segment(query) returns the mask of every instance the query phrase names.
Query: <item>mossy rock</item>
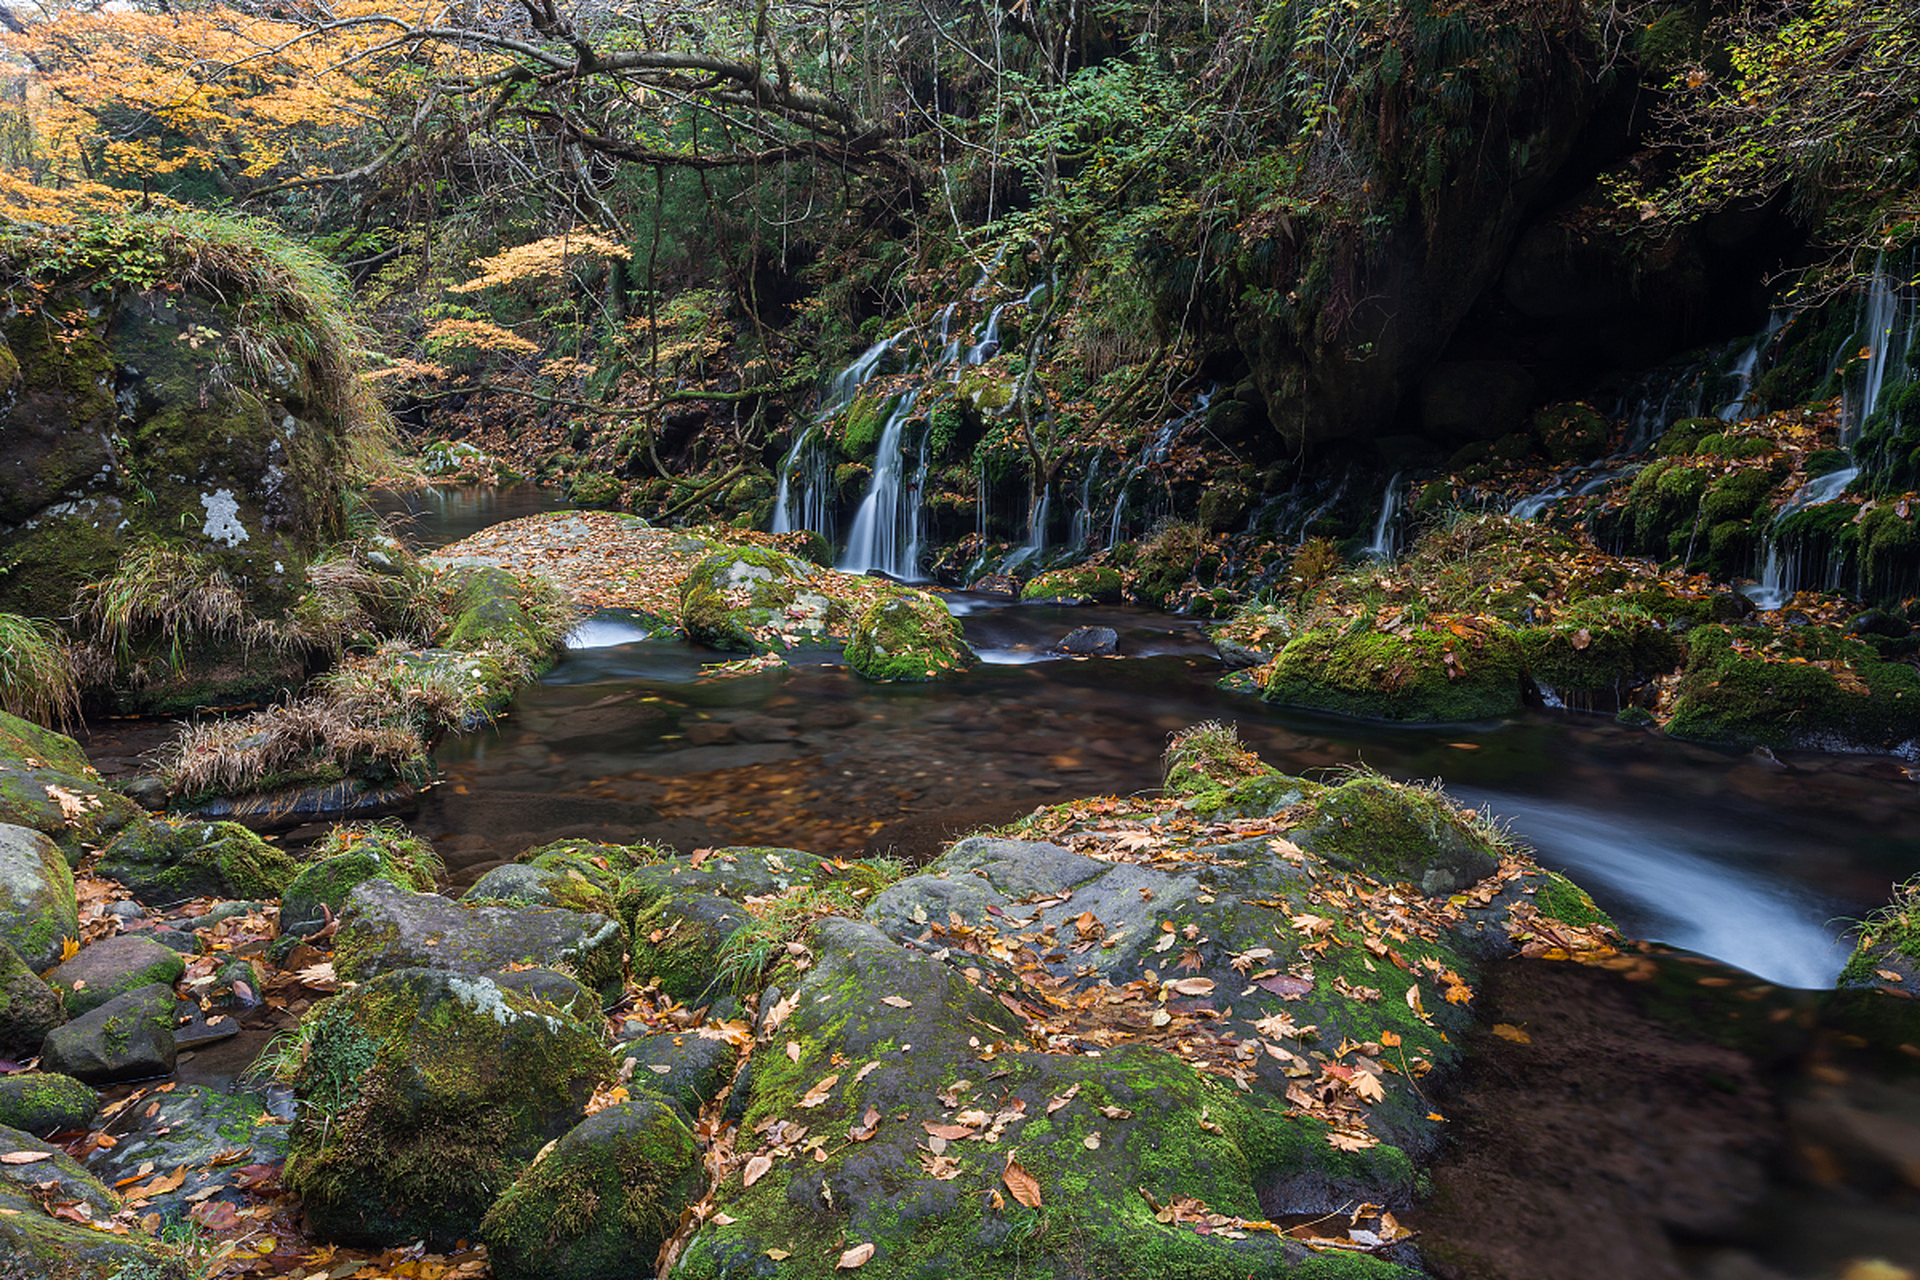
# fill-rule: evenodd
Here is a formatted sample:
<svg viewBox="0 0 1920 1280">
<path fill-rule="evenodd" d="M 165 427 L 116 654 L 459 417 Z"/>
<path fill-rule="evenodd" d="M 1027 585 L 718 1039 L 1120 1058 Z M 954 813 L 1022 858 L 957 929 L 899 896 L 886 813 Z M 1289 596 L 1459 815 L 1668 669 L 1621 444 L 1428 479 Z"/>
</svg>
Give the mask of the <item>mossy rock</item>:
<svg viewBox="0 0 1920 1280">
<path fill-rule="evenodd" d="M 1567 698 L 1598 703 L 1617 699 L 1628 686 L 1675 669 L 1685 654 L 1679 635 L 1650 616 L 1638 612 L 1578 609 L 1550 625 L 1523 629 L 1517 634 L 1529 677 L 1543 688 Z"/>
<path fill-rule="evenodd" d="M 0 823 L 27 827 L 47 835 L 60 845 L 70 867 L 78 865 L 84 848 L 103 845 L 117 833 L 145 824 L 145 813 L 139 806 L 111 789 L 89 763 L 84 752 L 72 738 L 0 710 Z M 73 798 L 65 804 L 60 800 L 61 793 Z"/>
<path fill-rule="evenodd" d="M 1262 666 L 1278 655 L 1295 634 L 1296 628 L 1291 614 L 1284 608 L 1266 605 L 1243 608 L 1225 623 L 1211 629 L 1209 637 L 1229 665 L 1239 667 Z"/>
<path fill-rule="evenodd" d="M 847 665 L 866 678 L 882 682 L 926 682 L 959 677 L 979 663 L 965 640 L 959 623 L 936 595 L 895 587 L 866 609 L 855 622 L 843 652 Z"/>
<path fill-rule="evenodd" d="M 67 1020 L 59 997 L 34 970 L 22 961 L 16 951 L 4 941 L 0 941 L 0 1056 L 23 1060 L 38 1055 L 46 1034 Z M 19 1127 L 26 1127 L 0 1117 L 0 1123 L 12 1123 Z"/>
<path fill-rule="evenodd" d="M 1560 873 L 1542 872 L 1540 885 L 1535 894 L 1535 903 L 1543 916 L 1578 928 L 1598 926 L 1612 929 L 1616 926 L 1610 915 L 1598 906 L 1586 891 Z"/>
<path fill-rule="evenodd" d="M 280 937 L 291 940 L 310 936 L 324 927 L 328 916 L 339 917 L 353 888 L 376 877 L 410 892 L 430 892 L 444 866 L 429 842 L 398 827 L 345 825 L 336 827 L 316 849 L 282 894 L 279 918 Z"/>
<path fill-rule="evenodd" d="M 0 940 L 36 971 L 43 971 L 60 961 L 64 941 L 79 939 L 78 908 L 72 872 L 59 846 L 42 832 L 21 826 L 0 823 Z"/>
<path fill-rule="evenodd" d="M 699 1199 L 704 1181 L 700 1147 L 674 1107 L 657 1097 L 645 1095 L 608 1107 L 575 1126 L 507 1188 L 489 1209 L 480 1230 L 496 1280 L 623 1280 L 652 1270 L 662 1242 L 677 1229 L 682 1209 Z"/>
<path fill-rule="evenodd" d="M 309 1224 L 318 1239 L 372 1248 L 424 1239 L 439 1249 L 476 1236 L 484 1214 L 501 1191 L 523 1172 L 540 1149 L 578 1124 L 594 1088 L 612 1077 L 613 1063 L 591 1032 L 554 1013 L 552 1005 L 480 977 L 432 970 L 406 969 L 383 974 L 315 1009 L 309 1049 L 292 1083 L 301 1105 L 283 1178 L 302 1199 Z"/>
<path fill-rule="evenodd" d="M 237 822 L 190 819 L 161 819 L 121 835 L 103 852 L 96 874 L 122 883 L 138 900 L 150 905 L 166 905 L 198 897 L 261 899 L 279 898 L 298 873 L 300 867 L 291 857 Z"/>
<path fill-rule="evenodd" d="M 625 933 L 613 919 L 602 915 L 543 907 L 470 906 L 430 893 L 414 894 L 376 877 L 351 890 L 335 941 L 333 964 L 341 978 L 359 982 L 393 970 L 424 967 L 481 975 L 518 965 L 565 966 L 581 983 L 605 994 L 616 990 L 624 978 Z"/>
<path fill-rule="evenodd" d="M 1406 635 L 1336 625 L 1317 627 L 1288 642 L 1268 674 L 1263 693 L 1268 701 L 1370 719 L 1421 722 L 1467 721 L 1511 714 L 1521 709 L 1521 652 L 1511 633 L 1475 631 L 1464 637 L 1433 626 L 1411 629 Z"/>
<path fill-rule="evenodd" d="M 1828 627 L 1806 626 L 1779 632 L 1728 626 L 1699 627 L 1687 634 L 1688 655 L 1667 729 L 1674 737 L 1736 745 L 1840 751 L 1894 751 L 1920 739 L 1920 674 L 1904 663 L 1883 661 L 1872 647 Z"/>
<path fill-rule="evenodd" d="M 826 646 L 847 634 L 850 618 L 846 603 L 825 591 L 817 581 L 819 570 L 796 557 L 766 547 L 726 547 L 696 562 L 682 583 L 680 622 L 691 640 L 717 649 L 750 652 Z"/>
<path fill-rule="evenodd" d="M 1314 816 L 1289 835 L 1293 842 L 1337 864 L 1387 882 L 1409 882 L 1429 896 L 1450 893 L 1474 885 L 1498 869 L 1499 853 L 1484 833 L 1464 819 L 1444 795 L 1436 791 L 1402 785 L 1378 776 L 1359 776 L 1320 792 L 1314 799 Z"/>
<path fill-rule="evenodd" d="M 30 1071 L 0 1077 L 0 1125 L 42 1136 L 57 1133 L 84 1130 L 100 1108 L 100 1093 L 75 1078 L 49 1071 Z"/>
<path fill-rule="evenodd" d="M 91 1084 L 108 1084 L 169 1074 L 174 1069 L 176 1055 L 173 986 L 157 984 L 122 994 L 47 1034 L 42 1051 L 42 1069 L 75 1077 Z"/>
<path fill-rule="evenodd" d="M 741 901 L 748 897 L 776 894 L 798 885 L 817 882 L 832 869 L 826 861 L 810 853 L 785 847 L 723 847 L 701 856 L 683 855 L 670 857 L 636 868 L 623 879 L 618 897 L 622 920 L 631 920 L 636 912 L 670 898 L 709 895 Z"/>
<path fill-rule="evenodd" d="M 118 996 L 156 983 L 171 987 L 184 976 L 185 964 L 179 953 L 151 939 L 134 934 L 125 934 L 98 940 L 47 973 L 46 982 L 60 998 L 69 1016 L 77 1017 Z"/>
<path fill-rule="evenodd" d="M 551 664 L 561 651 L 564 629 L 529 604 L 535 591 L 509 571 L 495 567 L 450 569 L 455 579 L 452 619 L 442 639 L 444 647 L 470 653 L 494 644 L 522 656 L 539 669 Z"/>
<path fill-rule="evenodd" d="M 1599 457 L 1604 453 L 1613 433 L 1613 423 L 1585 402 L 1568 402 L 1543 408 L 1535 413 L 1532 420 L 1532 431 L 1546 457 L 1556 464 L 1583 462 Z"/>
<path fill-rule="evenodd" d="M 491 868 L 462 895 L 460 901 L 470 905 L 509 905 L 554 907 L 579 912 L 594 912 L 612 919 L 616 914 L 615 899 L 609 891 L 572 869 L 552 869 L 520 863 L 511 863 Z"/>
<path fill-rule="evenodd" d="M 1045 571 L 1026 582 L 1021 589 L 1021 600 L 1032 603 L 1052 603 L 1077 605 L 1098 602 L 1106 603 L 1120 600 L 1124 580 L 1119 570 L 1103 565 L 1079 565 Z"/>
<path fill-rule="evenodd" d="M 0 1280 L 198 1280 L 204 1269 L 138 1230 L 113 1230 L 50 1215 L 41 1198 L 84 1204 L 92 1217 L 105 1224 L 123 1207 L 120 1198 L 60 1149 L 16 1128 L 0 1126 L 0 1154 L 29 1154 L 37 1158 L 28 1163 L 0 1162 Z"/>
<path fill-rule="evenodd" d="M 650 1033 L 616 1046 L 612 1056 L 623 1071 L 630 1071 L 633 1082 L 659 1094 L 679 1108 L 685 1116 L 697 1116 L 704 1105 L 714 1100 L 733 1080 L 740 1056 L 732 1043 L 718 1035 L 703 1035 L 698 1031 L 665 1031 Z"/>
<path fill-rule="evenodd" d="M 658 985 L 662 991 L 680 1001 L 695 1003 L 727 994 L 721 975 L 723 950 L 731 937 L 751 924 L 754 918 L 739 902 L 712 896 L 675 896 L 640 909 L 632 919 L 631 968 L 637 980 Z"/>
</svg>

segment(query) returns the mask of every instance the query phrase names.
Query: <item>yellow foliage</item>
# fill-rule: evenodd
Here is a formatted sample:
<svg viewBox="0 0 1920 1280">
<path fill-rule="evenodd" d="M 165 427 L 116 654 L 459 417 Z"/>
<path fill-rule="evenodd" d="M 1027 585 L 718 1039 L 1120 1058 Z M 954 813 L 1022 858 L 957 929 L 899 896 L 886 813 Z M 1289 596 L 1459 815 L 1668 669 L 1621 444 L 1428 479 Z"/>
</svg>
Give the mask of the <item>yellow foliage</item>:
<svg viewBox="0 0 1920 1280">
<path fill-rule="evenodd" d="M 436 322 L 423 337 L 429 347 L 463 347 L 484 351 L 501 351 L 526 355 L 538 350 L 537 344 L 494 324 L 484 321 L 460 319 L 447 319 Z"/>
<path fill-rule="evenodd" d="M 626 247 L 595 232 L 583 231 L 549 237 L 503 251 L 477 263 L 480 273 L 472 279 L 450 287 L 451 292 L 462 293 L 527 281 L 559 278 L 571 266 L 583 260 L 631 259 L 631 251 Z"/>
</svg>

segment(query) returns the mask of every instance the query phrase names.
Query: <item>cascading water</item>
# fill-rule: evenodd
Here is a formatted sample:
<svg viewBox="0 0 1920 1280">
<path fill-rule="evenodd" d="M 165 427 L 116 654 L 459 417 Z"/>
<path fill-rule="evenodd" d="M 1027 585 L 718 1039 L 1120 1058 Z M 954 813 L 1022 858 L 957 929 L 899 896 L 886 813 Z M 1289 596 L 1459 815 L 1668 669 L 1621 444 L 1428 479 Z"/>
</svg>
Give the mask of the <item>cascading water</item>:
<svg viewBox="0 0 1920 1280">
<path fill-rule="evenodd" d="M 1164 423 L 1128 469 L 1122 474 L 1115 492 L 1115 500 L 1108 522 L 1107 549 L 1118 545 L 1128 507 L 1128 489 L 1134 479 L 1150 466 L 1164 461 L 1183 428 L 1203 416 L 1218 387 L 1210 387 L 1207 391 L 1200 393 L 1191 408 Z"/>
<path fill-rule="evenodd" d="M 1101 455 L 1095 454 L 1089 461 L 1079 489 L 1077 505 L 1072 514 L 1070 533 L 1070 546 L 1076 553 L 1087 545 L 1092 535 L 1093 517 L 1093 494 L 1099 470 Z"/>
<path fill-rule="evenodd" d="M 1783 551 L 1778 531 L 1781 523 L 1795 512 L 1836 500 L 1858 474 L 1858 468 L 1850 466 L 1810 481 L 1800 489 L 1777 514 L 1764 535 L 1761 574 L 1758 582 L 1744 589 L 1744 593 L 1760 609 L 1771 610 L 1783 607 L 1790 600 L 1802 580 L 1800 556 L 1796 551 Z"/>
<path fill-rule="evenodd" d="M 919 499 L 929 461 L 926 438 L 922 437 L 915 474 L 908 479 L 903 435 L 920 393 L 917 388 L 902 394 L 889 414 L 878 442 L 868 489 L 858 509 L 839 568 L 845 572 L 860 573 L 877 570 L 902 579 L 919 578 Z"/>
<path fill-rule="evenodd" d="M 1013 552 L 1000 566 L 1000 572 L 1005 573 L 1039 555 L 1045 550 L 1047 522 L 1050 514 L 1051 486 L 1046 486 L 1042 491 L 1029 514 L 1029 534 L 1027 542 Z"/>
<path fill-rule="evenodd" d="M 882 359 L 912 330 L 909 326 L 873 344 L 829 381 L 816 410 L 814 422 L 800 433 L 782 463 L 771 529 L 774 534 L 808 528 L 832 538 L 831 483 L 831 459 L 820 438 L 820 425 L 851 403 L 863 385 L 873 377 Z M 799 485 L 799 499 L 795 500 L 796 480 L 806 473 Z"/>
<path fill-rule="evenodd" d="M 1876 261 L 1864 303 L 1860 338 L 1866 367 L 1857 389 L 1848 393 L 1843 400 L 1842 443 L 1850 442 L 1876 410 L 1882 392 L 1890 380 L 1897 382 L 1906 375 L 1906 351 L 1914 335 L 1914 307 L 1898 280 L 1885 269 L 1884 255 Z"/>
<path fill-rule="evenodd" d="M 1375 559 L 1387 559 L 1393 555 L 1397 544 L 1397 530 L 1395 525 L 1401 502 L 1399 483 L 1402 473 L 1394 472 L 1383 495 L 1381 509 L 1371 539 L 1363 554 Z"/>
</svg>

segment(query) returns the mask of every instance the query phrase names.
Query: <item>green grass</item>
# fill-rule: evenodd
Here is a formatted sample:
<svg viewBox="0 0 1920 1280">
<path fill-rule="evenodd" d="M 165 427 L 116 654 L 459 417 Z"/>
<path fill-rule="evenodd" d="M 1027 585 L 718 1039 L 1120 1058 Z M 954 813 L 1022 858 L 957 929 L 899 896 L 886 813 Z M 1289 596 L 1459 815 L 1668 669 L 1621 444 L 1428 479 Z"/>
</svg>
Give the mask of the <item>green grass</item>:
<svg viewBox="0 0 1920 1280">
<path fill-rule="evenodd" d="M 49 623 L 0 612 L 0 704 L 8 713 L 52 727 L 60 727 L 77 716 L 79 680 L 72 650 L 59 630 Z"/>
</svg>

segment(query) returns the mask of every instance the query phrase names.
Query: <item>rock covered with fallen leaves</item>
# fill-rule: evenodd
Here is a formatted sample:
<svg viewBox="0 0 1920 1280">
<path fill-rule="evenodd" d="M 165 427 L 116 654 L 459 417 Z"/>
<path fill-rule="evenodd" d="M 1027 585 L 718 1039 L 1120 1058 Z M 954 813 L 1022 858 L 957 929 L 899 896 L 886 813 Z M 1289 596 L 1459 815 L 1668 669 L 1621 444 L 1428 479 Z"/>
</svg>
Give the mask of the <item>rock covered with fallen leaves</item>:
<svg viewBox="0 0 1920 1280">
<path fill-rule="evenodd" d="M 60 845 L 70 867 L 78 864 L 83 846 L 100 844 L 123 829 L 146 821 L 140 807 L 107 786 L 74 739 L 0 710 L 0 823 L 26 827 L 43 833 Z"/>
</svg>

